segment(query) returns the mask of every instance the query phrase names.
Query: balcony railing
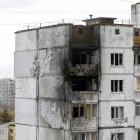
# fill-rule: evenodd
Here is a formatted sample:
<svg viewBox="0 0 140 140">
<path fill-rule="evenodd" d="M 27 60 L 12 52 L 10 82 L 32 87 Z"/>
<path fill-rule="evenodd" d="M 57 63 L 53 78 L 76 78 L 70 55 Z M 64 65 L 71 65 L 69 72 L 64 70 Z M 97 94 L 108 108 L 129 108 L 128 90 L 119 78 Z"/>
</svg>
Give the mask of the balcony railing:
<svg viewBox="0 0 140 140">
<path fill-rule="evenodd" d="M 96 91 L 74 91 L 76 92 L 72 92 L 71 95 L 71 99 L 72 103 L 79 103 L 80 101 L 80 103 L 84 102 L 89 103 L 94 102 L 98 102 L 98 92 Z"/>
<path fill-rule="evenodd" d="M 96 117 L 90 118 L 80 117 L 82 118 L 75 118 L 71 120 L 71 129 L 74 130 L 93 130 L 97 129 L 97 124 L 98 126 L 97 122 L 97 118 Z"/>
<path fill-rule="evenodd" d="M 73 67 L 71 65 L 66 71 L 66 75 L 73 76 L 96 76 L 98 71 L 97 69 L 97 65 L 89 64 L 77 64 L 77 65 Z"/>
</svg>

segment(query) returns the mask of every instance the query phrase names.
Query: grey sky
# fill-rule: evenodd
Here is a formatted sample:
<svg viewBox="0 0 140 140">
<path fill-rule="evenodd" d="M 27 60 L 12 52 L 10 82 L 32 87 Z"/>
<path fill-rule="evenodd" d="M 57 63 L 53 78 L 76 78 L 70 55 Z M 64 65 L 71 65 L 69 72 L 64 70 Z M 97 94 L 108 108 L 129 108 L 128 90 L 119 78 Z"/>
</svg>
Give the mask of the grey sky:
<svg viewBox="0 0 140 140">
<path fill-rule="evenodd" d="M 15 37 L 14 32 L 27 28 L 28 23 L 32 26 L 39 26 L 39 23 L 50 22 L 54 22 L 53 24 L 59 23 L 56 21 L 62 22 L 63 18 L 65 22 L 75 22 L 77 25 L 80 20 L 88 18 L 88 14 L 93 14 L 94 17 L 99 17 L 103 16 L 112 17 L 116 17 L 120 19 L 130 19 L 131 7 L 131 1 L 134 2 L 140 2 L 137 0 L 126 0 L 127 2 L 124 0 L 0 0 L 0 68 L 0 72 L 3 71 L 2 67 L 4 66 L 1 63 L 5 63 L 4 69 L 4 74 L 5 73 L 8 71 L 11 66 L 9 63 L 14 63 L 14 59 Z M 6 63 L 8 63 L 7 66 L 7 71 L 6 70 Z M 43 25 L 48 25 L 48 23 L 47 23 Z M 42 12 L 43 13 L 38 13 L 38 12 Z M 0 74 L 0 78 L 2 77 Z M 30 24 L 33 23 L 35 24 Z"/>
</svg>

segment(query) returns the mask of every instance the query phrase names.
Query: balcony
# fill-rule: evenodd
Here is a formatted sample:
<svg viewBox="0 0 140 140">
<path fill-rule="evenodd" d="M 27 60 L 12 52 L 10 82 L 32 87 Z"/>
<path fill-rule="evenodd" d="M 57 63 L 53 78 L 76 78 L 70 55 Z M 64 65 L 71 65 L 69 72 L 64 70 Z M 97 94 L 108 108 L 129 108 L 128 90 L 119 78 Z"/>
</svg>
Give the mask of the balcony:
<svg viewBox="0 0 140 140">
<path fill-rule="evenodd" d="M 72 67 L 70 66 L 66 71 L 66 75 L 69 76 L 97 76 L 98 71 L 97 66 L 98 65 L 88 64 L 78 64 L 74 67 Z"/>
<path fill-rule="evenodd" d="M 89 118 L 81 117 L 77 117 L 79 118 L 75 118 L 71 120 L 71 128 L 73 131 L 76 130 L 81 130 L 79 131 L 84 130 L 96 130 L 98 125 L 97 118 L 95 117 Z"/>
<path fill-rule="evenodd" d="M 140 116 L 135 116 L 135 128 L 140 129 Z"/>
<path fill-rule="evenodd" d="M 71 95 L 71 99 L 72 103 L 93 103 L 93 102 L 97 103 L 98 101 L 98 92 L 96 91 L 74 91 L 76 92 L 72 92 Z"/>
<path fill-rule="evenodd" d="M 135 64 L 134 67 L 134 72 L 135 76 L 140 76 L 140 64 Z"/>
</svg>

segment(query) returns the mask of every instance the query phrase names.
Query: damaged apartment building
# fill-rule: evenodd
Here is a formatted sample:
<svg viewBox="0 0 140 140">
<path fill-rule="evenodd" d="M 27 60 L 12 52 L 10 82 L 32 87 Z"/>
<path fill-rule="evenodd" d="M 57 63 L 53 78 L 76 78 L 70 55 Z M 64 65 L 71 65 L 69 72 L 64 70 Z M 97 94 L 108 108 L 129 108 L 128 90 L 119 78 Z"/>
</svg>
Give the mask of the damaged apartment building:
<svg viewBox="0 0 140 140">
<path fill-rule="evenodd" d="M 15 61 L 16 96 L 15 103 L 16 101 L 16 140 L 100 140 L 140 140 L 140 23 L 135 22 L 140 18 L 140 3 L 132 5 L 132 25 L 122 24 L 115 24 L 115 18 L 107 17 L 91 18 L 83 21 L 87 24 L 85 25 L 60 24 L 20 31 L 16 32 Z"/>
</svg>

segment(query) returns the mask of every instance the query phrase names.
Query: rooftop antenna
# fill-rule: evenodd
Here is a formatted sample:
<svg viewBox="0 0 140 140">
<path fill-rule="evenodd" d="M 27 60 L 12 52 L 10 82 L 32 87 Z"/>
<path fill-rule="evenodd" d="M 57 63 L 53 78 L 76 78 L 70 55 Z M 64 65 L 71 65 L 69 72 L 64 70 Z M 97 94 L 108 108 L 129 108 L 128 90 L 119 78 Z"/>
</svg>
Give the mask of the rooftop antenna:
<svg viewBox="0 0 140 140">
<path fill-rule="evenodd" d="M 93 15 L 91 13 L 89 16 L 91 20 L 93 16 Z"/>
</svg>

